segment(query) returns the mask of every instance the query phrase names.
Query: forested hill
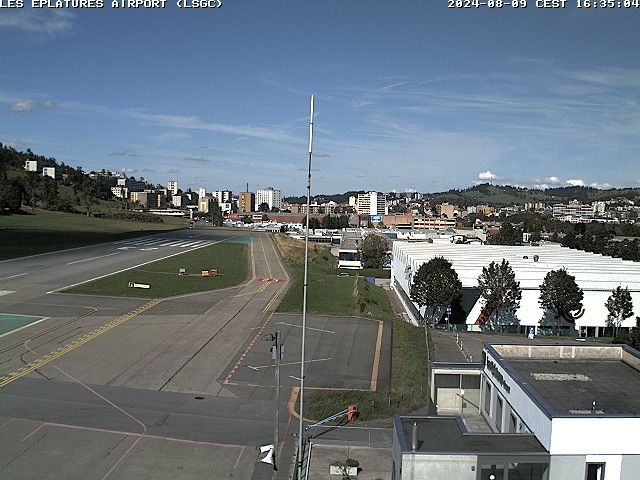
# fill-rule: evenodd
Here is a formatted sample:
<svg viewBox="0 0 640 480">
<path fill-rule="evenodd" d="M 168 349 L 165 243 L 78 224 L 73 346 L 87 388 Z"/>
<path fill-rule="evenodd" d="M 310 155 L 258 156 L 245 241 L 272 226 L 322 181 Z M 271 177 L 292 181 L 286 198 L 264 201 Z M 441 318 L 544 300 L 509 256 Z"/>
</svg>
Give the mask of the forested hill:
<svg viewBox="0 0 640 480">
<path fill-rule="evenodd" d="M 615 199 L 621 197 L 629 199 L 640 197 L 640 189 L 636 188 L 606 189 L 598 189 L 590 187 L 572 186 L 552 188 L 541 190 L 505 185 L 498 185 L 483 184 L 460 190 L 454 189 L 445 192 L 430 194 L 426 197 L 433 203 L 447 202 L 463 206 L 485 204 L 493 206 L 500 206 L 517 205 L 532 202 L 543 202 L 548 204 L 559 203 L 565 203 L 574 199 L 584 203 L 589 203 L 595 201 L 603 201 Z"/>
<path fill-rule="evenodd" d="M 111 187 L 116 185 L 116 178 L 100 177 L 93 179 L 83 172 L 81 167 L 72 167 L 55 159 L 35 154 L 29 150 L 22 152 L 0 143 L 0 212 L 9 212 L 19 210 L 22 205 L 69 212 L 88 211 L 101 202 L 112 199 Z M 27 160 L 38 161 L 38 172 L 28 172 L 23 168 Z M 56 179 L 42 176 L 42 167 L 56 167 Z"/>
<path fill-rule="evenodd" d="M 551 188 L 542 190 L 504 185 L 493 185 L 486 183 L 463 189 L 453 189 L 443 192 L 423 194 L 424 198 L 433 204 L 448 202 L 463 207 L 482 204 L 498 207 L 531 203 L 542 202 L 547 204 L 564 203 L 575 199 L 583 203 L 589 203 L 595 201 L 604 201 L 619 198 L 635 199 L 640 197 L 640 188 L 598 189 L 591 187 L 572 186 Z M 320 194 L 313 197 L 314 202 L 321 203 L 332 200 L 338 203 L 347 203 L 349 196 L 355 196 L 365 191 L 350 191 L 343 194 Z M 285 201 L 292 203 L 306 203 L 306 197 L 286 197 Z M 389 193 L 388 197 L 405 197 L 404 193 Z"/>
</svg>

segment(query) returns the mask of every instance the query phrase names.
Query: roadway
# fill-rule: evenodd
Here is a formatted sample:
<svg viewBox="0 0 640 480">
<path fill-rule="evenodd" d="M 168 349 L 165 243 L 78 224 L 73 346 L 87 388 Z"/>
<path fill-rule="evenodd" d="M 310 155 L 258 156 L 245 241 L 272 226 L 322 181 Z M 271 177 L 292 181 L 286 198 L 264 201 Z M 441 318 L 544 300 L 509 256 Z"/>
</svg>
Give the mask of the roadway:
<svg viewBox="0 0 640 480">
<path fill-rule="evenodd" d="M 259 340 L 263 335 L 277 329 L 286 330 L 287 358 L 299 358 L 299 318 L 272 315 L 288 284 L 288 276 L 268 235 L 229 230 L 188 230 L 0 262 L 0 291 L 11 292 L 0 296 L 0 312 L 46 317 L 43 321 L 0 338 L 0 475 L 9 478 L 223 478 L 272 478 L 270 466 L 256 462 L 256 445 L 270 443 L 273 433 L 273 369 L 269 367 L 269 345 Z M 181 296 L 158 301 L 63 294 L 58 290 L 115 272 L 238 236 L 250 237 L 250 276 L 242 285 L 222 290 Z M 323 348 L 322 335 L 311 343 L 309 386 L 323 388 L 334 386 L 368 389 L 379 380 L 371 371 L 380 359 L 380 337 L 388 344 L 388 332 L 382 334 L 378 322 L 364 319 L 349 327 L 321 318 L 311 318 L 309 327 L 340 333 Z M 292 405 L 282 401 L 280 430 L 286 456 L 291 449 Z M 295 361 L 290 362 L 287 378 L 294 376 Z M 256 370 L 247 367 L 253 363 L 265 366 Z"/>
</svg>

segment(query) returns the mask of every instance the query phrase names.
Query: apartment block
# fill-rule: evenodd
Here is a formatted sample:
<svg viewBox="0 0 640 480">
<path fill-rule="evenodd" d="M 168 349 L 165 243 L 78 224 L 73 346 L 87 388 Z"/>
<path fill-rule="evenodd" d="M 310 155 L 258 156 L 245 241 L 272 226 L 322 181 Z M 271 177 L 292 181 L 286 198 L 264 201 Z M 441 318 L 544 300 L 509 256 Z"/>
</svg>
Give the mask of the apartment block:
<svg viewBox="0 0 640 480">
<path fill-rule="evenodd" d="M 238 213 L 247 213 L 255 211 L 255 194 L 251 192 L 240 192 L 238 200 Z"/>
<path fill-rule="evenodd" d="M 280 209 L 282 206 L 282 194 L 280 190 L 274 189 L 272 186 L 267 188 L 257 190 L 255 197 L 255 202 L 257 208 L 263 203 L 267 203 L 269 210 L 276 208 Z"/>
</svg>

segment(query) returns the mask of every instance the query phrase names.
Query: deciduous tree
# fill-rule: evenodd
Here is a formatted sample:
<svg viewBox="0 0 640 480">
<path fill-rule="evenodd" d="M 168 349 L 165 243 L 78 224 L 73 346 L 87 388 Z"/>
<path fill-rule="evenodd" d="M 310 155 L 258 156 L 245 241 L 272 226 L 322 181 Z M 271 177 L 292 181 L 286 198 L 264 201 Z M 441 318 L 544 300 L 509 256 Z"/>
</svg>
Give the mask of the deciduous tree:
<svg viewBox="0 0 640 480">
<path fill-rule="evenodd" d="M 389 249 L 389 243 L 386 237 L 378 234 L 369 234 L 364 238 L 359 247 L 361 259 L 365 268 L 382 268 L 385 256 Z"/>
<path fill-rule="evenodd" d="M 549 271 L 540 287 L 540 294 L 539 303 L 543 309 L 551 310 L 555 313 L 556 327 L 556 332 L 559 336 L 560 326 L 560 318 L 562 315 L 582 308 L 583 293 L 575 281 L 575 277 L 571 275 L 564 269 Z"/>
<path fill-rule="evenodd" d="M 504 258 L 501 263 L 491 262 L 488 267 L 483 267 L 482 273 L 478 277 L 478 288 L 481 298 L 483 298 L 486 306 L 491 312 L 489 319 L 492 327 L 499 323 L 504 313 L 509 312 L 513 312 L 519 308 L 520 302 L 522 295 L 519 282 L 515 278 L 515 273 L 507 261 Z"/>
<path fill-rule="evenodd" d="M 441 308 L 451 304 L 454 299 L 460 296 L 462 287 L 456 271 L 452 268 L 452 264 L 443 257 L 435 257 L 422 265 L 414 275 L 410 290 L 410 298 L 421 307 L 425 306 L 431 308 L 431 322 L 434 326 L 437 312 Z"/>
<path fill-rule="evenodd" d="M 614 331 L 614 337 L 618 337 L 618 329 L 625 320 L 633 315 L 633 307 L 631 295 L 627 286 L 623 289 L 619 286 L 611 292 L 612 293 L 607 300 L 605 304 L 608 311 L 608 314 L 606 322 L 608 327 L 613 327 Z"/>
</svg>

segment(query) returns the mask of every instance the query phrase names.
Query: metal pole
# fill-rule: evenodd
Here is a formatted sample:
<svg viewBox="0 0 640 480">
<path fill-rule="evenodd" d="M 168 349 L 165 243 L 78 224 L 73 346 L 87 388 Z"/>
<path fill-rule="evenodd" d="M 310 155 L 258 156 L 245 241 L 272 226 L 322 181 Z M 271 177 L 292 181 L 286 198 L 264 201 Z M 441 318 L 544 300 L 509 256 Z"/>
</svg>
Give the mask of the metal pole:
<svg viewBox="0 0 640 480">
<path fill-rule="evenodd" d="M 308 268 L 309 221 L 311 180 L 311 170 L 313 131 L 314 97 L 315 96 L 311 95 L 310 104 L 310 114 L 309 133 L 308 166 L 307 200 L 306 219 L 305 246 L 304 274 L 303 285 L 302 335 L 301 344 L 300 390 L 299 413 L 298 463 L 298 480 L 302 478 L 303 465 L 304 437 L 304 430 L 303 424 L 304 412 L 304 386 L 305 348 L 306 320 L 307 296 Z"/>
<path fill-rule="evenodd" d="M 280 366 L 282 354 L 281 341 L 281 336 L 280 331 L 276 331 L 275 334 L 275 346 L 274 344 L 276 365 L 275 372 L 275 410 L 274 433 L 274 469 L 277 470 L 277 458 L 275 454 L 278 452 L 279 432 L 279 405 L 280 383 Z"/>
</svg>

